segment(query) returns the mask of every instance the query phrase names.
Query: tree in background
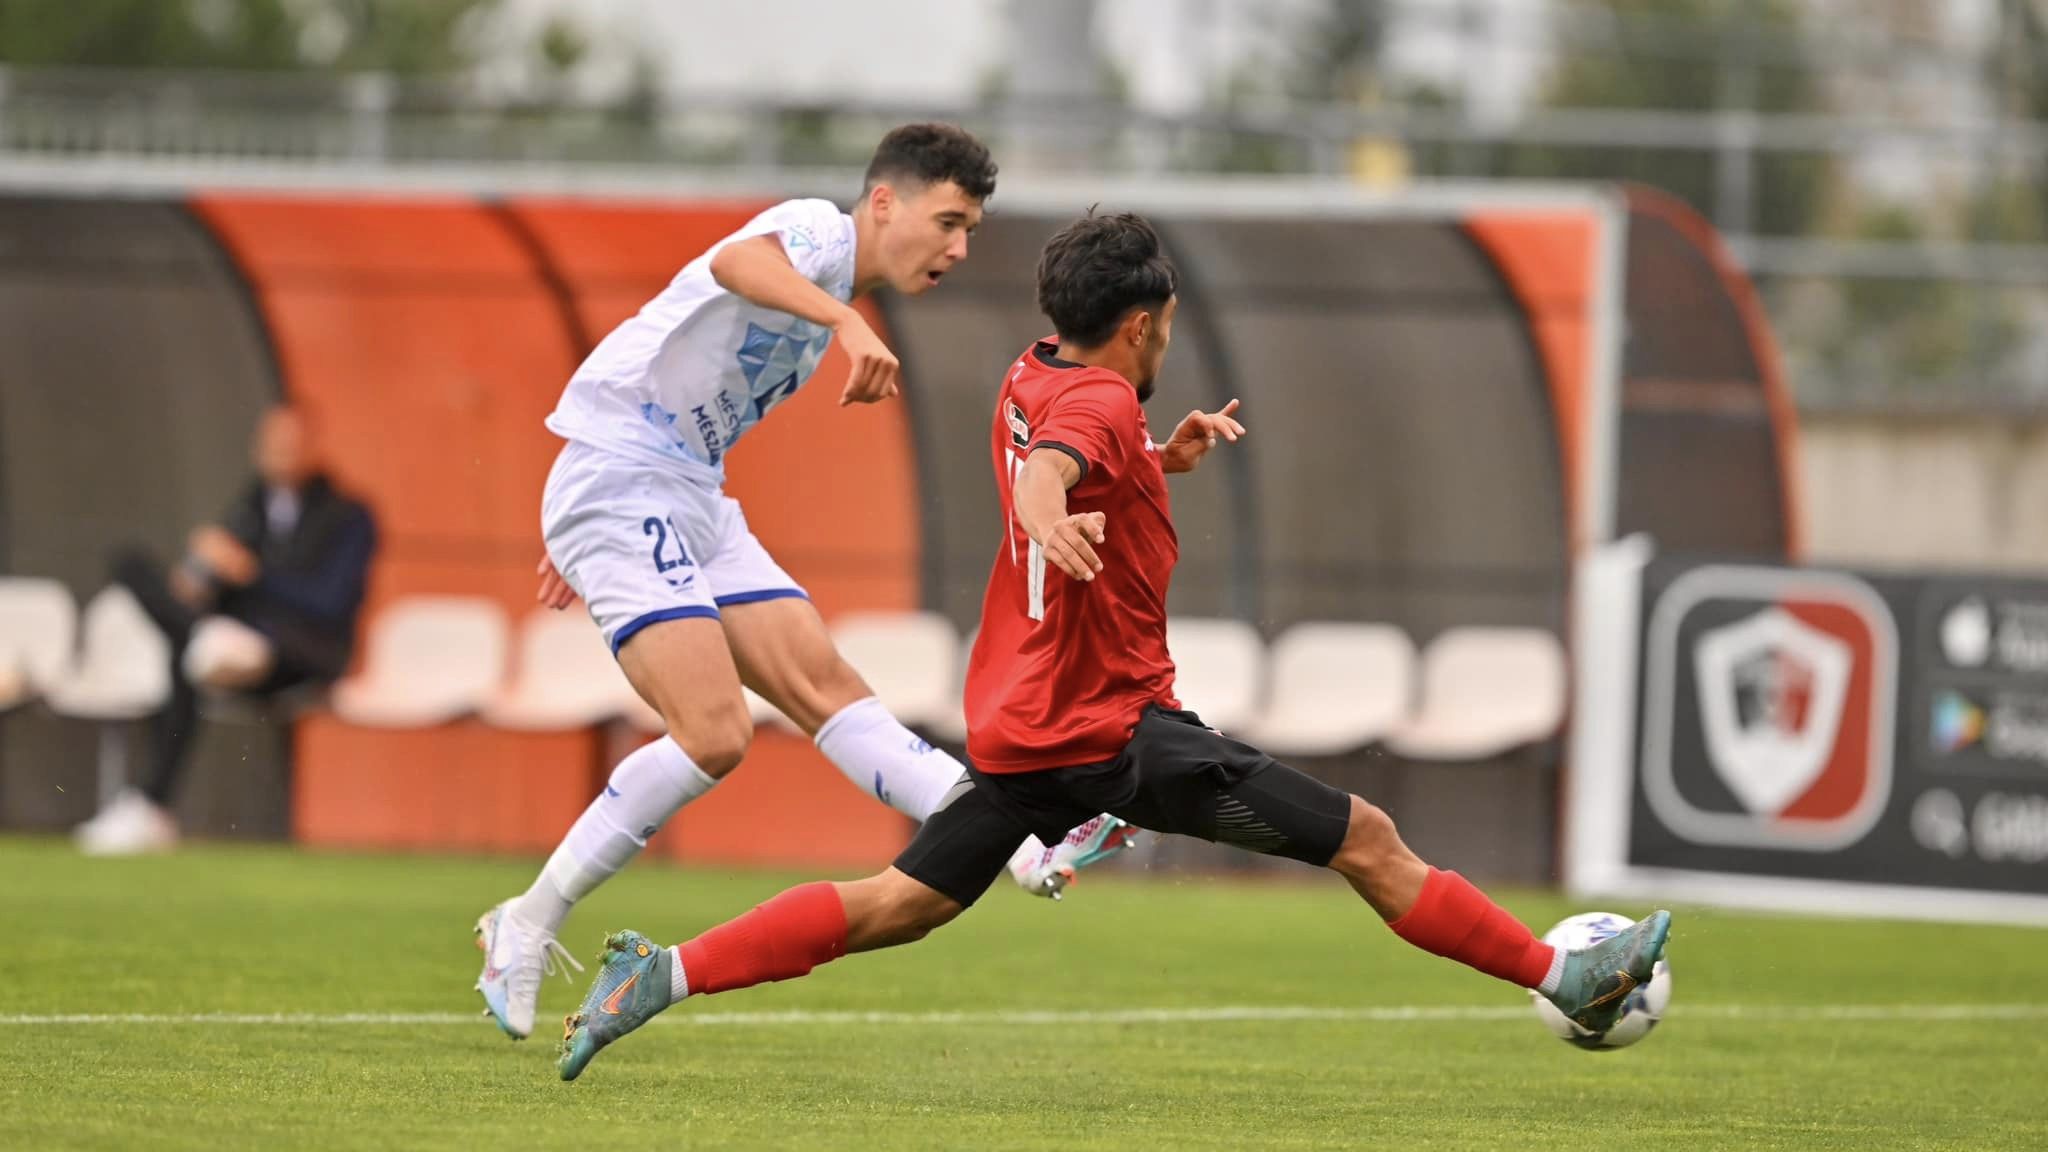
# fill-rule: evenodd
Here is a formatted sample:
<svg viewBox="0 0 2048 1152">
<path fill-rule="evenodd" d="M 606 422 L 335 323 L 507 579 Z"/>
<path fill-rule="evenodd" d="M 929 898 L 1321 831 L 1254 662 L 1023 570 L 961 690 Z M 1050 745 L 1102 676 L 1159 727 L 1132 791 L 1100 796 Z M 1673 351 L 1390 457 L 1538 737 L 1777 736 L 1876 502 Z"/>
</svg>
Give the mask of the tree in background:
<svg viewBox="0 0 2048 1152">
<path fill-rule="evenodd" d="M 1962 383 L 1971 356 L 1971 301 L 1965 288 L 1956 282 L 1886 277 L 1849 277 L 1834 285 L 1834 323 L 1807 332 L 1794 328 L 1789 334 L 1799 341 L 1790 354 L 1795 365 L 1807 359 L 1814 378 L 1794 381 L 1809 399 L 1856 403 L 1883 403 L 1909 399 L 1916 393 L 1931 399 L 1930 389 Z M 1887 203 L 1860 208 L 1850 228 L 1850 240 L 1864 243 L 1902 245 L 1922 244 L 1928 239 L 1925 221 L 1915 206 Z"/>
<path fill-rule="evenodd" d="M 1605 45 L 1574 37 L 1560 44 L 1560 60 L 1541 99 L 1554 108 L 1648 109 L 1707 113 L 1727 108 L 1771 114 L 1816 112 L 1824 105 L 1809 54 L 1804 50 L 1799 12 L 1791 0 L 1603 0 L 1599 4 L 1571 3 L 1572 23 L 1605 29 Z M 1697 149 L 1640 149 L 1518 146 L 1509 152 L 1507 173 L 1523 177 L 1632 180 L 1652 185 L 1680 196 L 1712 219 L 1716 214 L 1717 156 Z M 1814 229 L 1832 167 L 1828 157 L 1814 154 L 1759 153 L 1754 159 L 1749 230 L 1764 234 L 1801 235 Z"/>
<path fill-rule="evenodd" d="M 1999 20 L 1994 43 L 1983 64 L 1982 80 L 1988 103 L 1998 118 L 2008 121 L 2048 121 L 2048 5 L 2034 0 L 1999 0 Z M 1995 159 L 1969 209 L 1967 236 L 1977 242 L 2040 244 L 2048 235 L 2041 193 L 2042 181 L 2048 178 L 2048 159 L 2038 154 L 2021 160 Z"/>
<path fill-rule="evenodd" d="M 1382 90 L 1382 57 L 1388 38 L 1390 19 L 1387 0 L 1327 0 L 1326 6 L 1309 17 L 1294 34 L 1287 83 L 1291 95 L 1306 102 L 1360 104 L 1375 100 Z"/>
<path fill-rule="evenodd" d="M 2048 312 L 2048 283 L 2037 282 L 2030 287 L 1977 285 L 1970 316 L 1971 358 L 1979 391 L 1997 390 L 2013 397 L 2038 401 L 2048 396 L 2048 335 L 2042 334 L 2039 318 Z M 2007 123 L 2048 121 L 2048 4 L 2038 0 L 1999 0 L 1995 39 L 1984 63 L 1982 83 L 1996 118 Z M 2043 182 L 2048 179 L 2048 156 L 2037 153 L 2023 157 L 1999 156 L 1990 161 L 1969 202 L 1962 231 L 1965 239 L 1978 244 L 2040 245 L 2048 241 L 2048 203 L 2044 203 Z"/>
<path fill-rule="evenodd" d="M 2034 120 L 2048 120 L 2048 5 L 2039 0 L 1999 0 L 1999 35 L 1995 55 L 2007 113 Z"/>
<path fill-rule="evenodd" d="M 1201 136 L 1192 147 L 1191 166 L 1197 169 L 1231 173 L 1282 173 L 1307 171 L 1310 166 L 1309 149 L 1299 141 L 1282 135 L 1233 129 Z M 1270 95 L 1265 86 L 1256 79 L 1252 69 L 1241 68 L 1228 78 L 1218 100 L 1220 110 L 1229 116 Z"/>
<path fill-rule="evenodd" d="M 1290 93 L 1302 101 L 1374 109 L 1384 105 L 1412 109 L 1442 110 L 1455 103 L 1451 94 L 1391 73 L 1384 60 L 1399 12 L 1396 0 L 1328 0 L 1327 6 L 1294 33 Z M 1449 162 L 1452 150 L 1441 142 L 1413 142 L 1386 135 L 1365 135 L 1350 140 L 1346 166 L 1355 178 L 1374 185 L 1406 182 L 1418 167 L 1436 171 Z"/>
<path fill-rule="evenodd" d="M 2048 396 L 2048 344 L 2039 319 L 2048 313 L 2048 281 L 2028 283 L 1952 270 L 1921 273 L 1854 275 L 1766 286 L 1800 394 L 1809 402 L 1918 406 L 2040 400 Z M 1846 182 L 1836 190 L 1825 231 L 1849 250 L 1862 245 L 1883 255 L 1904 256 L 1956 245 L 2039 245 L 2048 237 L 2041 189 L 2043 158 L 1994 148 L 1956 151 L 1929 144 L 1926 188 L 1903 198 Z M 1958 76 L 1972 76 L 1983 108 L 1995 119 L 2013 126 L 2048 115 L 2048 8 L 2038 0 L 1999 0 L 1996 25 L 1980 57 L 1963 59 L 1950 47 L 1937 47 Z M 1955 256 L 1999 259 L 1988 247 L 1968 249 Z"/>
<path fill-rule="evenodd" d="M 20 68 L 59 68 L 376 71 L 406 76 L 463 71 L 477 62 L 483 24 L 498 15 L 503 0 L 0 0 L 0 62 Z"/>
<path fill-rule="evenodd" d="M 1255 54 L 1228 77 L 1218 100 L 1226 114 L 1278 97 L 1297 104 L 1372 108 L 1403 96 L 1391 88 L 1382 60 L 1399 6 L 1397 0 L 1325 0 L 1282 31 L 1279 49 L 1268 57 Z M 1224 171 L 1291 172 L 1311 169 L 1315 156 L 1299 137 L 1238 131 L 1216 141 L 1207 162 Z M 1398 175 L 1406 175 L 1405 149 L 1397 142 L 1370 139 L 1351 142 L 1351 166 L 1357 168 L 1361 155 L 1400 156 Z"/>
<path fill-rule="evenodd" d="M 606 84 L 595 98 L 582 83 L 599 46 L 573 14 L 559 12 L 528 31 L 516 31 L 508 0 L 0 0 L 0 65 L 13 69 L 11 119 L 26 136 L 44 130 L 67 138 L 66 115 L 90 122 L 99 105 L 118 89 L 132 106 L 159 113 L 152 139 L 175 151 L 189 139 L 233 134 L 229 127 L 293 102 L 302 110 L 379 108 L 391 124 L 434 124 L 427 148 L 442 158 L 495 156 L 665 160 L 679 157 L 656 126 L 665 71 L 648 48 L 627 37 L 610 58 L 623 58 L 623 83 Z M 288 74 L 350 82 L 276 85 L 232 80 L 234 73 Z M 80 96 L 57 72 L 103 70 L 109 74 Z M 401 133 L 382 138 L 392 157 L 417 158 L 421 150 Z M 308 131 L 291 139 L 318 149 L 329 139 Z M 354 83 L 375 76 L 396 84 Z"/>
</svg>

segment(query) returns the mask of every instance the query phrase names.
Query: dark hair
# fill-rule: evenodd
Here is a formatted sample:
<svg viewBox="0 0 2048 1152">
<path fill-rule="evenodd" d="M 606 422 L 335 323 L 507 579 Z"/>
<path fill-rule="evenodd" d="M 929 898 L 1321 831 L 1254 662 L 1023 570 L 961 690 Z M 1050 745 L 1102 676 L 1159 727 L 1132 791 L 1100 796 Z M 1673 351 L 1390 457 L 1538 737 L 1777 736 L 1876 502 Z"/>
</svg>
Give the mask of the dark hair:
<svg viewBox="0 0 2048 1152">
<path fill-rule="evenodd" d="M 265 406 L 260 419 L 267 419 L 273 416 L 281 415 L 293 418 L 300 426 L 302 431 L 311 434 L 315 429 L 316 421 L 312 412 L 304 403 L 286 399 L 275 399 Z"/>
<path fill-rule="evenodd" d="M 1177 272 L 1152 225 L 1136 213 L 1097 215 L 1092 212 L 1071 224 L 1047 241 L 1037 268 L 1037 302 L 1042 312 L 1051 320 L 1062 341 L 1089 349 L 1106 343 L 1131 309 L 1163 306 L 1176 292 Z"/>
<path fill-rule="evenodd" d="M 913 181 L 922 187 L 951 181 L 974 200 L 985 200 L 995 191 L 997 168 L 987 148 L 969 132 L 954 125 L 939 123 L 916 123 L 893 128 L 879 143 L 865 175 L 864 192 L 883 182 Z"/>
</svg>

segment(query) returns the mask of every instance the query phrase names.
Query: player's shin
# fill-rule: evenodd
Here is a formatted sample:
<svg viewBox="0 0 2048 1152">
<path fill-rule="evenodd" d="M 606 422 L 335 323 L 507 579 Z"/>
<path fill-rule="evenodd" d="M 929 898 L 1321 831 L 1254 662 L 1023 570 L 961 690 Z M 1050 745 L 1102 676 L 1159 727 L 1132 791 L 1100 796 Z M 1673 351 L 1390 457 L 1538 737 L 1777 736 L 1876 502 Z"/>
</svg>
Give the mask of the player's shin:
<svg viewBox="0 0 2048 1152">
<path fill-rule="evenodd" d="M 514 903 L 513 912 L 531 926 L 554 934 L 572 906 L 627 864 L 679 808 L 707 792 L 716 781 L 701 770 L 674 740 L 664 736 L 630 753 L 616 766 L 605 787 L 570 829 L 531 888 Z"/>
<path fill-rule="evenodd" d="M 800 977 L 820 965 L 846 954 L 849 928 L 847 910 L 835 884 L 818 882 L 791 888 L 746 913 L 671 948 L 670 1001 Z"/>
<path fill-rule="evenodd" d="M 1355 795 L 1349 798 L 1350 810 L 1343 841 L 1330 863 L 1380 915 L 1397 935 L 1417 947 L 1520 986 L 1550 992 L 1556 988 L 1562 972 L 1562 954 L 1533 935 L 1528 928 L 1457 873 L 1431 868 L 1404 845 L 1389 815 Z"/>
<path fill-rule="evenodd" d="M 959 761 L 925 741 L 896 720 L 875 697 L 866 697 L 843 708 L 820 727 L 814 740 L 822 753 L 860 789 L 919 822 L 926 820 L 965 771 Z"/>
<path fill-rule="evenodd" d="M 1398 936 L 1421 949 L 1456 961 L 1497 978 L 1548 994 L 1557 989 L 1566 954 L 1538 939 L 1526 926 L 1457 873 L 1431 868 L 1413 905 L 1388 924 Z"/>
</svg>

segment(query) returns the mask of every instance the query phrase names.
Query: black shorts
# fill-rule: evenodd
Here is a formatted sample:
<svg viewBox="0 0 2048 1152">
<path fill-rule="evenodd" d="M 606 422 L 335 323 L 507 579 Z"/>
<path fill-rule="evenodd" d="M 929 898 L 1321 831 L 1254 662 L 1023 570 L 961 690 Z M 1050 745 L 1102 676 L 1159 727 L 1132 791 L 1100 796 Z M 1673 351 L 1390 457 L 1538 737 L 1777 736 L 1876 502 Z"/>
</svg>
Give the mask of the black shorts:
<svg viewBox="0 0 2048 1152">
<path fill-rule="evenodd" d="M 1120 756 L 1103 763 L 1020 773 L 988 774 L 971 767 L 894 863 L 897 869 L 963 905 L 970 905 L 998 878 L 1026 834 L 1056 844 L 1074 828 L 1104 811 L 1147 830 L 1180 834 L 1324 866 L 1335 856 L 1348 829 L 1351 799 L 1346 794 L 1281 763 L 1256 748 L 1209 729 L 1191 712 L 1148 707 Z"/>
</svg>

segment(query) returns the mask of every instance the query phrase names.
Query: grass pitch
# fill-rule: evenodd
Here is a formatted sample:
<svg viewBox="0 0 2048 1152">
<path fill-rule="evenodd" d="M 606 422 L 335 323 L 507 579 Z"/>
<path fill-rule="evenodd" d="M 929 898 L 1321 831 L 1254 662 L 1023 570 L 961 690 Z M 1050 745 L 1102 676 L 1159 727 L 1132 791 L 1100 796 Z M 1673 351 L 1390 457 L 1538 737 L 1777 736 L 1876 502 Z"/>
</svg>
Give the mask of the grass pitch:
<svg viewBox="0 0 2048 1152">
<path fill-rule="evenodd" d="M 477 1017 L 470 925 L 482 909 L 531 880 L 534 862 L 308 855 L 279 850 L 200 848 L 162 859 L 89 862 L 55 841 L 0 842 L 0 1149 L 477 1148 L 1310 1149 L 2048 1148 L 2048 931 L 1755 917 L 1681 909 L 1671 945 L 1675 1006 L 1656 1034 L 1630 1051 L 1589 1054 L 1553 1040 L 1527 1011 L 1525 994 L 1411 950 L 1379 927 L 1340 883 L 1238 885 L 1197 879 L 1085 883 L 1057 907 L 999 888 L 958 923 L 916 947 L 838 961 L 803 981 L 691 1002 L 605 1053 L 574 1086 L 554 1079 L 551 1020 L 572 1007 L 583 986 L 549 982 L 537 1039 L 515 1046 Z M 577 910 L 564 941 L 587 960 L 606 929 L 630 926 L 671 941 L 742 910 L 799 876 L 633 867 Z M 1507 903 L 1539 929 L 1575 909 L 1553 897 L 1512 893 Z"/>
</svg>

